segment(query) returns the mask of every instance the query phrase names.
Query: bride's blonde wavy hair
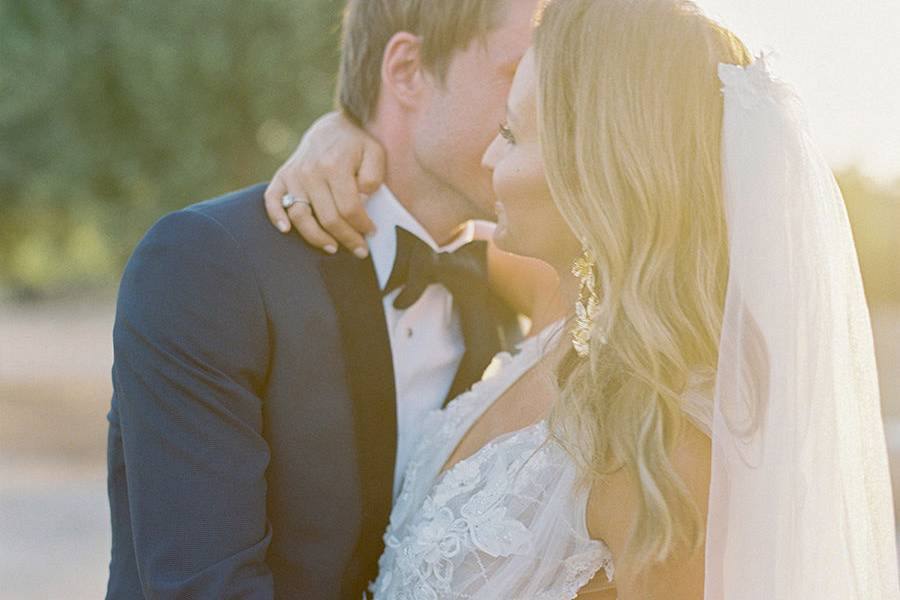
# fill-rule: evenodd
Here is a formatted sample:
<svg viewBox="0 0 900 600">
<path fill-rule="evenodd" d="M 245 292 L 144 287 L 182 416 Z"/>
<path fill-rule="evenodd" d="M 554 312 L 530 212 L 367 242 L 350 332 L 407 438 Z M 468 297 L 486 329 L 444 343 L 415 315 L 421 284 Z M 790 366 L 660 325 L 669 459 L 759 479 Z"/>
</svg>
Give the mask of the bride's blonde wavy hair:
<svg viewBox="0 0 900 600">
<path fill-rule="evenodd" d="M 705 527 L 698 508 L 668 459 L 683 429 L 682 397 L 696 381 L 712 382 L 715 373 L 728 270 L 727 239 L 721 183 L 720 146 L 723 104 L 717 72 L 718 62 L 747 65 L 752 58 L 740 39 L 703 15 L 693 3 L 682 0 L 550 0 L 539 13 L 535 46 L 537 63 L 540 139 L 550 188 L 561 213 L 595 257 L 601 306 L 597 324 L 607 339 L 593 335 L 589 361 L 571 358 L 562 380 L 562 396 L 551 417 L 555 433 L 591 479 L 625 468 L 637 487 L 637 521 L 629 539 L 624 563 L 637 570 L 667 557 L 683 542 L 690 552 L 703 545 Z"/>
</svg>

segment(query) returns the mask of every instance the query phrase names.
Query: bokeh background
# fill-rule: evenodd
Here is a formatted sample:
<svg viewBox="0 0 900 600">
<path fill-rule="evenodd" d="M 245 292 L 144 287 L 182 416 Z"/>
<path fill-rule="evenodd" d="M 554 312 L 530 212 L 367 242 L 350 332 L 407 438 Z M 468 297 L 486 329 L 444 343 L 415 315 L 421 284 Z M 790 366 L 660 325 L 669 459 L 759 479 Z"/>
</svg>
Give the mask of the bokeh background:
<svg viewBox="0 0 900 600">
<path fill-rule="evenodd" d="M 0 599 L 102 598 L 110 544 L 104 464 L 115 287 L 125 261 L 143 232 L 163 213 L 268 178 L 293 148 L 308 123 L 331 106 L 341 0 L 0 0 Z M 808 101 L 812 125 L 837 173 L 854 230 L 875 332 L 885 419 L 895 482 L 900 483 L 900 97 L 900 11 L 893 3 L 867 2 L 700 0 L 699 4 L 743 36 L 754 50 L 777 48 L 780 64 Z"/>
</svg>

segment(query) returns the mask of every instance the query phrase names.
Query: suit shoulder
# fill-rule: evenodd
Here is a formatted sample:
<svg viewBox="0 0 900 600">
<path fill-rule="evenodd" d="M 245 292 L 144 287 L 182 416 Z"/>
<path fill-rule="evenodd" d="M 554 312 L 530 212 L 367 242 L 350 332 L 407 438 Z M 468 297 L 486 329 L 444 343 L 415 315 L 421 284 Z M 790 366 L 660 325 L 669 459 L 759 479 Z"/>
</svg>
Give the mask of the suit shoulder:
<svg viewBox="0 0 900 600">
<path fill-rule="evenodd" d="M 323 256 L 319 250 L 306 244 L 298 234 L 283 235 L 271 225 L 266 215 L 263 199 L 265 184 L 258 185 L 191 205 L 162 217 L 152 226 L 134 252 L 125 273 L 125 280 L 130 280 L 129 275 L 149 269 L 167 272 L 169 279 L 181 273 L 186 278 L 192 278 L 202 272 L 229 272 L 247 282 L 255 280 L 264 294 L 273 290 L 280 290 L 286 279 L 309 284 L 321 278 L 319 266 Z"/>
<path fill-rule="evenodd" d="M 142 275 L 152 272 L 170 278 L 182 277 L 189 280 L 196 274 L 252 272 L 252 266 L 236 233 L 240 230 L 235 225 L 249 210 L 255 198 L 261 198 L 266 185 L 260 184 L 228 195 L 191 205 L 164 215 L 155 222 L 143 237 L 132 254 L 124 274 L 125 281 L 131 272 L 140 271 Z"/>
<path fill-rule="evenodd" d="M 268 183 L 259 183 L 247 188 L 187 206 L 183 211 L 200 215 L 217 224 L 234 239 L 248 259 L 262 264 L 277 260 L 318 260 L 320 253 L 317 249 L 307 244 L 295 233 L 285 235 L 272 226 L 266 213 L 264 202 L 264 193 Z"/>
<path fill-rule="evenodd" d="M 133 252 L 129 263 L 148 257 L 167 262 L 182 260 L 188 255 L 223 254 L 235 254 L 238 249 L 236 241 L 221 224 L 205 215 L 188 209 L 181 209 L 164 215 L 155 222 L 144 235 Z"/>
<path fill-rule="evenodd" d="M 227 229 L 239 227 L 248 227 L 271 226 L 266 216 L 264 204 L 264 194 L 267 184 L 262 182 L 243 189 L 234 191 L 223 195 L 192 204 L 182 210 L 199 214 L 222 224 Z"/>
<path fill-rule="evenodd" d="M 223 323 L 246 325 L 259 322 L 265 312 L 265 305 L 256 270 L 232 235 L 219 223 L 208 216 L 189 209 L 183 209 L 163 216 L 150 229 L 134 251 L 123 272 L 119 287 L 116 323 L 137 322 L 154 327 L 156 332 L 188 330 L 191 323 L 208 317 L 207 330 L 220 328 Z"/>
<path fill-rule="evenodd" d="M 263 197 L 266 184 L 258 184 L 248 188 L 192 204 L 164 215 L 152 226 L 145 236 L 144 241 L 173 236 L 186 243 L 202 241 L 208 235 L 223 235 L 233 237 L 236 242 L 239 237 L 247 237 L 246 231 L 258 233 L 266 232 L 263 227 L 273 229 L 266 218 Z"/>
</svg>

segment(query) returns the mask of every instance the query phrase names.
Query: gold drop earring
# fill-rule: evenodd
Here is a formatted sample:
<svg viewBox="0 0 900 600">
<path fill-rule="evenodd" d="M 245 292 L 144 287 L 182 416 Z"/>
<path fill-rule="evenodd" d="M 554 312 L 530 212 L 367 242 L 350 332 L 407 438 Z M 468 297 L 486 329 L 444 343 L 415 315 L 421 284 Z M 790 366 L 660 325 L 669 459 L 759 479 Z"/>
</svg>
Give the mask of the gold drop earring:
<svg viewBox="0 0 900 600">
<path fill-rule="evenodd" d="M 590 342 L 595 320 L 599 312 L 599 299 L 596 292 L 595 257 L 585 244 L 583 254 L 574 261 L 571 270 L 572 274 L 579 279 L 581 284 L 578 298 L 575 305 L 576 311 L 576 319 L 574 327 L 571 331 L 573 348 L 580 357 L 587 357 L 590 352 Z M 605 342 L 605 338 L 601 336 L 601 340 Z"/>
</svg>

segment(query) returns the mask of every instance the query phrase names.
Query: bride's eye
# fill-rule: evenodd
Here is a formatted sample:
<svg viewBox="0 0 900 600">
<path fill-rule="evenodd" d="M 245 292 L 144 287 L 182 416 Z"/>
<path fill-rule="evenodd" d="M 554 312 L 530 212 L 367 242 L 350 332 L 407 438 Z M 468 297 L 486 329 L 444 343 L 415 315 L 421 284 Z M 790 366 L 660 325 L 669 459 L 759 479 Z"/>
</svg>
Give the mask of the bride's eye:
<svg viewBox="0 0 900 600">
<path fill-rule="evenodd" d="M 499 132 L 500 136 L 504 138 L 509 144 L 515 144 L 516 140 L 514 135 L 509 127 L 504 123 L 499 124 Z"/>
</svg>

